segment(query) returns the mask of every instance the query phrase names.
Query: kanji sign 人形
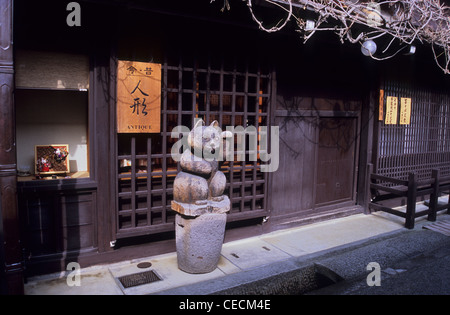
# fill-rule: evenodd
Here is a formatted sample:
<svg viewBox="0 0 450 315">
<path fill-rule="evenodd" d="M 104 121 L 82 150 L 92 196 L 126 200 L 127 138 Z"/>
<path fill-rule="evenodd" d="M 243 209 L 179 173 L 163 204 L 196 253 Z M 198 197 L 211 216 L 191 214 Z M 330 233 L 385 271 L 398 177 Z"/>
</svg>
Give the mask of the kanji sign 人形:
<svg viewBox="0 0 450 315">
<path fill-rule="evenodd" d="M 161 91 L 161 64 L 129 61 L 123 61 L 119 60 L 118 64 L 117 85 L 117 133 L 155 133 L 160 132 Z"/>
</svg>

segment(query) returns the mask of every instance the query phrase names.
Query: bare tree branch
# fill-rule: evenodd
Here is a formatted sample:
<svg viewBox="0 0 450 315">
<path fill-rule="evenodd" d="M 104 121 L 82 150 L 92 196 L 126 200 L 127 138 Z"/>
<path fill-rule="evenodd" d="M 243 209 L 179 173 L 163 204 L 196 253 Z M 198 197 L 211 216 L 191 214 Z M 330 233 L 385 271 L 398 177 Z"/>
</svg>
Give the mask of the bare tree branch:
<svg viewBox="0 0 450 315">
<path fill-rule="evenodd" d="M 295 20 L 298 27 L 297 31 L 302 34 L 304 42 L 308 41 L 317 31 L 332 31 L 339 37 L 342 43 L 348 41 L 353 44 L 386 37 L 389 43 L 383 52 L 388 55 L 377 57 L 370 54 L 373 59 L 382 60 L 392 58 L 414 42 L 427 43 L 431 46 L 436 63 L 444 73 L 450 74 L 450 8 L 442 4 L 437 0 L 303 0 L 263 0 L 268 3 L 287 12 L 287 16 L 275 26 L 269 28 L 264 26 L 262 21 L 255 15 L 252 0 L 242 0 L 246 2 L 253 19 L 262 30 L 271 33 L 279 31 L 286 26 L 291 19 Z M 314 11 L 317 15 L 313 28 L 301 15 L 304 10 Z M 391 47 L 396 38 L 403 46 L 399 48 Z M 224 0 L 224 8 L 229 8 L 228 0 Z"/>
</svg>

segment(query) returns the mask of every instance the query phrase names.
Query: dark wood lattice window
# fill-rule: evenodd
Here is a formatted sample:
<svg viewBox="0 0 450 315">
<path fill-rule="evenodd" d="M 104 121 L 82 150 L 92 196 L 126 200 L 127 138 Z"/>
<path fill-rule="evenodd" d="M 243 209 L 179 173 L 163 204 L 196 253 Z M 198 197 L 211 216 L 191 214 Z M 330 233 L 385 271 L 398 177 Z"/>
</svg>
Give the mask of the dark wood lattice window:
<svg viewBox="0 0 450 315">
<path fill-rule="evenodd" d="M 257 127 L 269 125 L 269 105 L 271 97 L 271 73 L 258 67 L 251 69 L 248 63 L 240 67 L 236 63 L 226 64 L 223 60 L 186 62 L 182 60 L 174 62 L 165 60 L 162 69 L 161 134 L 117 134 L 117 161 L 118 165 L 117 184 L 117 224 L 116 229 L 118 238 L 173 230 L 175 213 L 171 210 L 170 205 L 173 198 L 173 183 L 176 175 L 180 170 L 179 165 L 171 158 L 171 148 L 178 139 L 171 137 L 171 132 L 176 125 L 192 128 L 195 118 L 202 118 L 207 125 L 216 119 L 224 131 L 227 126 Z M 231 198 L 232 208 L 228 216 L 229 221 L 248 219 L 267 215 L 266 203 L 267 173 L 261 172 L 261 160 L 252 161 L 249 156 L 252 152 L 248 144 L 245 150 L 246 161 L 238 161 L 236 154 L 233 161 L 223 161 L 221 169 L 227 177 L 227 187 L 225 193 Z M 235 138 L 235 149 L 238 142 Z"/>
<path fill-rule="evenodd" d="M 412 99 L 411 114 L 411 121 L 409 125 L 392 124 L 388 125 L 380 121 L 379 130 L 377 173 L 381 175 L 407 180 L 409 172 L 415 171 L 420 179 L 430 178 L 432 169 L 439 169 L 444 176 L 450 175 L 450 95 L 422 89 L 414 89 L 408 86 L 390 82 L 385 84 L 385 96 L 396 96 L 400 101 L 400 97 L 407 97 Z"/>
</svg>

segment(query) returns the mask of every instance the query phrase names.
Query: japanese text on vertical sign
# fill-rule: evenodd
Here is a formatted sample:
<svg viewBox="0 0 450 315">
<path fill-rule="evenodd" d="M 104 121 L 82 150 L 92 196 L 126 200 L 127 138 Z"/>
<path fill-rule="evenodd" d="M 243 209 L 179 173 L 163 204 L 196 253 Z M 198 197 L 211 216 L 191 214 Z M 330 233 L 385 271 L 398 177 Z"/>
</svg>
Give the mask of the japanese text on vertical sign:
<svg viewBox="0 0 450 315">
<path fill-rule="evenodd" d="M 126 61 L 119 60 L 118 64 L 117 87 L 117 133 L 155 133 L 160 132 L 161 90 L 161 64 Z"/>
<path fill-rule="evenodd" d="M 397 123 L 398 105 L 398 98 L 396 97 L 391 96 L 387 96 L 386 101 L 386 111 L 385 124 L 395 124 Z"/>
<path fill-rule="evenodd" d="M 384 118 L 384 90 L 382 89 L 380 89 L 379 100 L 379 121 L 382 121 Z"/>
<path fill-rule="evenodd" d="M 408 125 L 410 124 L 411 116 L 411 98 L 401 98 L 400 105 L 400 125 Z"/>
</svg>

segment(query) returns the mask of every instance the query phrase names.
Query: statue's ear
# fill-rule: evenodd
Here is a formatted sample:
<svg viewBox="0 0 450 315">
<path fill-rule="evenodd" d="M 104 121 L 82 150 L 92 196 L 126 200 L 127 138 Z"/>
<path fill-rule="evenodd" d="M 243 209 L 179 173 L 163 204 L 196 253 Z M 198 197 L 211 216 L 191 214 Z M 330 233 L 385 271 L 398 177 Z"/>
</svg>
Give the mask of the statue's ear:
<svg viewBox="0 0 450 315">
<path fill-rule="evenodd" d="M 187 140 L 189 147 L 193 148 L 194 143 L 193 141 L 193 137 L 192 132 L 193 131 L 189 132 L 187 139 Z"/>
<path fill-rule="evenodd" d="M 215 120 L 209 125 L 212 127 L 219 127 L 219 124 L 217 120 Z"/>
<path fill-rule="evenodd" d="M 203 125 L 203 120 L 202 119 L 198 119 L 195 124 L 193 129 L 194 129 Z"/>
</svg>

